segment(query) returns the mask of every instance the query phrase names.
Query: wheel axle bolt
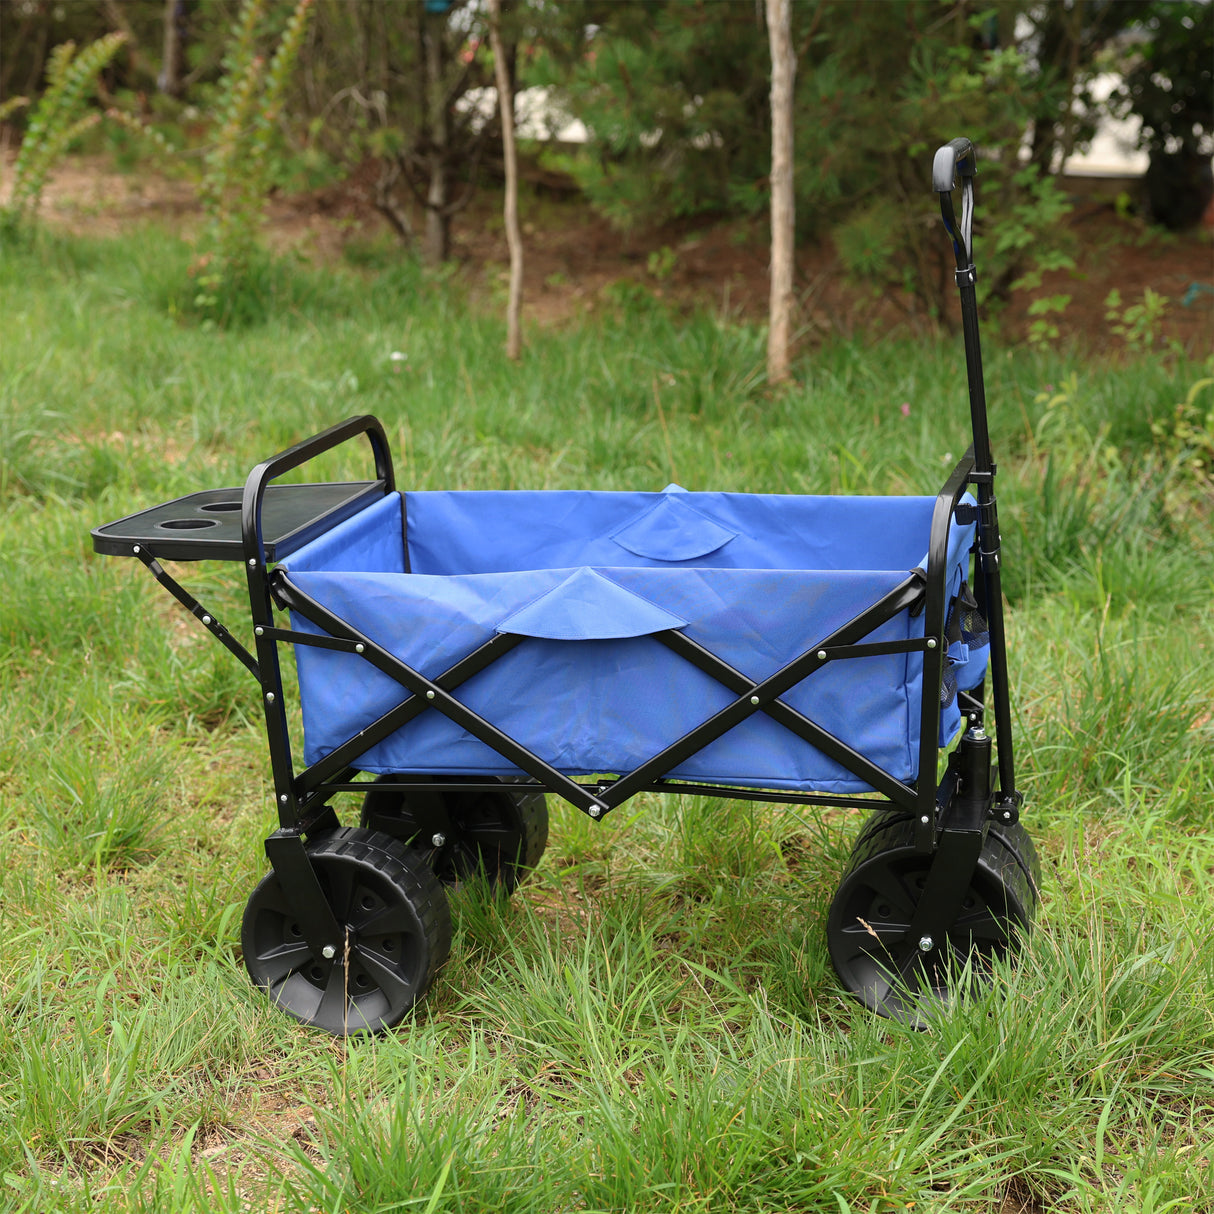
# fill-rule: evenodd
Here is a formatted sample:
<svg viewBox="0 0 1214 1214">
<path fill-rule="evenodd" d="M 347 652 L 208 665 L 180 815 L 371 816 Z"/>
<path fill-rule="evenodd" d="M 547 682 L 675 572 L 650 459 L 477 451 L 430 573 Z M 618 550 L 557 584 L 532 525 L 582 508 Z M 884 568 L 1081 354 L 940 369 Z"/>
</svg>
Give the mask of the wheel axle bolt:
<svg viewBox="0 0 1214 1214">
<path fill-rule="evenodd" d="M 932 937 L 928 935 L 923 935 L 918 942 L 918 947 L 921 952 L 930 952 L 934 947 L 934 941 Z"/>
<path fill-rule="evenodd" d="M 336 948 L 331 945 L 327 945 L 322 948 L 322 956 L 327 960 L 332 960 L 336 955 Z"/>
<path fill-rule="evenodd" d="M 432 837 L 431 841 L 433 846 L 437 848 L 440 848 L 444 846 L 446 842 L 446 836 L 440 832 L 436 832 Z"/>
</svg>

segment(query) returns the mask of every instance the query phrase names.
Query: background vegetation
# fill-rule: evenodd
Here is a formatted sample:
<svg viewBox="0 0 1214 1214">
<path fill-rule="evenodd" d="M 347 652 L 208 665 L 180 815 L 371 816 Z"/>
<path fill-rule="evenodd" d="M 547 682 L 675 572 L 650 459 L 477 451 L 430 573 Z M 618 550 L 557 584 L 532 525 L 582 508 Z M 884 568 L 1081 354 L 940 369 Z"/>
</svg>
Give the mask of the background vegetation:
<svg viewBox="0 0 1214 1214">
<path fill-rule="evenodd" d="M 999 299 L 1070 263 L 1058 223 L 1068 208 L 1054 175 L 1109 112 L 1140 117 L 1152 165 L 1141 204 L 1155 221 L 1179 228 L 1195 224 L 1214 191 L 1208 163 L 1214 148 L 1214 7 L 1205 0 L 1122 0 L 1115 4 L 901 0 L 859 6 L 842 0 L 807 0 L 792 7 L 797 59 L 797 212 L 803 238 L 833 233 L 849 272 L 917 295 L 927 314 L 938 315 L 952 288 L 919 208 L 922 158 L 960 120 L 983 153 L 985 216 L 1002 235 L 990 249 L 982 289 Z M 23 0 L 2 10 L 0 98 L 38 97 L 55 44 L 91 42 L 108 31 L 124 44 L 101 72 L 100 97 L 118 116 L 107 136 L 133 156 L 141 146 L 133 122 L 156 132 L 182 171 L 201 172 L 204 201 L 237 194 L 223 223 L 223 249 L 255 230 L 257 198 L 268 190 L 337 179 L 372 164 L 372 200 L 432 266 L 449 256 L 451 228 L 485 174 L 501 176 L 501 158 L 484 6 L 469 0 L 170 0 L 113 0 L 69 5 Z M 590 136 L 585 145 L 532 144 L 533 175 L 565 174 L 592 205 L 620 226 L 679 216 L 762 214 L 768 203 L 769 134 L 767 40 L 761 5 L 680 0 L 518 0 L 504 7 L 503 32 L 510 75 L 520 88 L 534 87 L 531 130 L 579 119 Z M 1101 73 L 1121 73 L 1122 85 L 1100 102 L 1091 86 Z M 219 249 L 211 273 L 233 258 Z"/>
<path fill-rule="evenodd" d="M 406 486 L 703 487 L 794 492 L 932 492 L 967 439 L 958 347 L 862 341 L 824 345 L 778 397 L 764 389 L 762 332 L 706 313 L 682 319 L 635 292 L 593 321 L 539 337 L 522 366 L 505 361 L 496 326 L 469 309 L 456 287 L 398 265 L 378 272 L 281 267 L 269 320 L 233 333 L 180 324 L 162 305 L 194 251 L 162 231 L 106 241 L 44 237 L 0 265 L 0 539 L 7 569 L 0 611 L 1 1004 L 10 1027 L 0 1046 L 0 1203 L 12 1210 L 903 1210 L 1191 1211 L 1214 1204 L 1213 727 L 1210 368 L 1181 353 L 1090 362 L 1079 352 L 987 351 L 994 441 L 1000 460 L 1014 700 L 1029 824 L 1045 861 L 1040 927 L 1022 960 L 998 971 L 992 991 L 920 1033 L 869 1017 L 838 992 L 824 949 L 822 922 L 859 816 L 687 799 L 638 798 L 603 827 L 554 803 L 553 843 L 535 878 L 505 905 L 468 890 L 456 900 L 454 955 L 418 1016 L 385 1040 L 343 1044 L 300 1030 L 250 989 L 237 952 L 239 913 L 264 865 L 260 845 L 274 819 L 252 679 L 131 562 L 94 557 L 87 529 L 172 494 L 239 482 L 258 458 L 344 415 L 369 409 L 385 419 Z M 248 629 L 230 567 L 178 569 L 238 636 Z"/>
</svg>

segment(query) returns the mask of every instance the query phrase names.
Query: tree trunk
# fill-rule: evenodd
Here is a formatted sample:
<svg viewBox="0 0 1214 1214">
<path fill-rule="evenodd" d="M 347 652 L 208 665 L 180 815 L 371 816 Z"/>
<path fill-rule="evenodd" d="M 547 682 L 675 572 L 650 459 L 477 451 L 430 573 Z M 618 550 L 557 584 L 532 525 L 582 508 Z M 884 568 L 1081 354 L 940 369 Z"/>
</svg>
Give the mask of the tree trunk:
<svg viewBox="0 0 1214 1214">
<path fill-rule="evenodd" d="M 450 116 L 445 103 L 445 41 L 442 30 L 432 29 L 432 23 L 445 22 L 444 15 L 431 16 L 423 7 L 421 15 L 424 84 L 429 144 L 426 150 L 428 166 L 428 184 L 424 203 L 425 215 L 423 257 L 428 266 L 437 267 L 447 260 L 449 250 L 450 212 L 450 181 L 449 174 Z"/>
<path fill-rule="evenodd" d="M 507 330 L 506 353 L 511 360 L 518 360 L 521 356 L 520 316 L 523 280 L 523 249 L 518 217 L 518 176 L 513 107 L 513 88 L 510 71 L 501 35 L 501 0 L 489 0 L 490 34 L 501 119 L 505 172 L 504 220 L 510 259 L 510 277 L 507 310 Z"/>
<path fill-rule="evenodd" d="M 181 92 L 182 69 L 184 61 L 183 30 L 185 13 L 183 0 L 165 0 L 163 23 L 163 47 L 162 64 L 157 85 L 161 92 L 171 97 L 178 97 Z"/>
<path fill-rule="evenodd" d="M 793 183 L 793 87 L 796 67 L 791 38 L 790 0 L 765 0 L 772 69 L 771 98 L 772 125 L 771 184 L 771 279 L 767 365 L 768 383 L 776 384 L 786 380 L 789 374 L 791 327 L 793 303 L 793 262 L 795 238 L 795 209 Z"/>
</svg>

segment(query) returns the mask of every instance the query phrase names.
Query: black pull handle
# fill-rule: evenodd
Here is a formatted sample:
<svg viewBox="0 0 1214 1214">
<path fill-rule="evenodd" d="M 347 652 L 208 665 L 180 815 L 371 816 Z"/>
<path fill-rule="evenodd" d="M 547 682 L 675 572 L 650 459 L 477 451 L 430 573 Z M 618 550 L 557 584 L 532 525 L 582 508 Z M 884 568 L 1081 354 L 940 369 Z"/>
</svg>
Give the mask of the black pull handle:
<svg viewBox="0 0 1214 1214">
<path fill-rule="evenodd" d="M 969 138 L 959 137 L 938 149 L 933 162 L 932 175 L 933 190 L 939 194 L 943 222 L 953 244 L 956 266 L 959 273 L 973 270 L 972 224 L 974 204 L 974 177 L 976 173 L 976 150 Z M 959 224 L 954 209 L 952 194 L 959 177 L 961 182 L 962 200 L 962 212 Z"/>
<path fill-rule="evenodd" d="M 242 497 L 242 535 L 246 558 L 254 568 L 264 562 L 261 517 L 263 498 L 268 485 L 278 477 L 325 452 L 351 439 L 365 434 L 369 441 L 374 459 L 376 479 L 384 481 L 384 494 L 392 492 L 395 486 L 390 450 L 386 435 L 378 419 L 370 415 L 359 415 L 347 419 L 257 465 L 247 478 Z"/>
</svg>

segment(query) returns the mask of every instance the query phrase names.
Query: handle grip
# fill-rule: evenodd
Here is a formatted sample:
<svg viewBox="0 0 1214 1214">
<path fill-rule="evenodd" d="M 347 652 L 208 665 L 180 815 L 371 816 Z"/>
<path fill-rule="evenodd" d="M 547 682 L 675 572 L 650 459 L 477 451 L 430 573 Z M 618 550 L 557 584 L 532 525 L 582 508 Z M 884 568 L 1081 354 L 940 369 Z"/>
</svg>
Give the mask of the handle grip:
<svg viewBox="0 0 1214 1214">
<path fill-rule="evenodd" d="M 939 148 L 935 156 L 932 173 L 934 191 L 938 193 L 950 193 L 955 187 L 956 176 L 971 180 L 976 175 L 976 159 L 974 146 L 968 138 L 960 137 Z"/>
<path fill-rule="evenodd" d="M 944 225 L 952 241 L 957 270 L 961 272 L 973 271 L 972 223 L 974 204 L 974 178 L 976 174 L 976 150 L 969 138 L 959 137 L 938 149 L 933 162 L 932 175 L 933 190 L 938 193 Z M 959 177 L 961 182 L 962 200 L 961 220 L 958 224 L 951 194 Z"/>
</svg>

